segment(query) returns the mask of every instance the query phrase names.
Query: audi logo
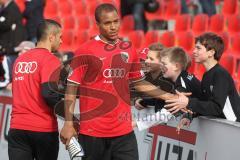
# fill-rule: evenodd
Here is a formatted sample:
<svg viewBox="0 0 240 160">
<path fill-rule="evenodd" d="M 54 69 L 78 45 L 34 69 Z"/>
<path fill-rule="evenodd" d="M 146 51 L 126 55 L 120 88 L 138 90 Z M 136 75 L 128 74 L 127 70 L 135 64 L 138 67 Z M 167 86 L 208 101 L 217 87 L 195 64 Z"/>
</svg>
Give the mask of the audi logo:
<svg viewBox="0 0 240 160">
<path fill-rule="evenodd" d="M 113 68 L 111 69 L 105 69 L 103 72 L 103 76 L 106 78 L 123 78 L 125 75 L 125 69 L 121 68 Z"/>
<path fill-rule="evenodd" d="M 16 74 L 20 73 L 25 74 L 34 73 L 36 71 L 37 67 L 37 62 L 33 61 L 34 62 L 18 62 L 15 67 L 15 72 Z"/>
</svg>

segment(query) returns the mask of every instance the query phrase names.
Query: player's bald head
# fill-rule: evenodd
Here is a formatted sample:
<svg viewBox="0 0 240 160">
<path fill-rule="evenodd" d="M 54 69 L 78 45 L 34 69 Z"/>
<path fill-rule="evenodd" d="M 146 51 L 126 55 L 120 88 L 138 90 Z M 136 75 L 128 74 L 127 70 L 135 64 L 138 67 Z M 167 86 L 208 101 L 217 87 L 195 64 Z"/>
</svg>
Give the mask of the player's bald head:
<svg viewBox="0 0 240 160">
<path fill-rule="evenodd" d="M 57 22 L 53 20 L 47 19 L 43 21 L 39 24 L 39 25 L 37 29 L 37 41 L 43 41 L 47 39 L 45 38 L 49 37 L 47 36 L 51 34 L 55 34 L 59 33 L 60 29 L 61 29 L 61 25 Z"/>
</svg>

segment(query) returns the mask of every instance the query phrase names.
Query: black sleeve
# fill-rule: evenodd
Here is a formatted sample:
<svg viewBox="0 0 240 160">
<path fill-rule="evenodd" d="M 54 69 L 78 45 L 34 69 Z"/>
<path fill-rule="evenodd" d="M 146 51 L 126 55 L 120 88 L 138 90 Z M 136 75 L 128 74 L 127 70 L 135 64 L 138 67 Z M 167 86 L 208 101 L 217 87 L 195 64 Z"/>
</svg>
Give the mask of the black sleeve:
<svg viewBox="0 0 240 160">
<path fill-rule="evenodd" d="M 32 12 L 36 9 L 39 9 L 37 8 L 42 6 L 40 5 L 43 5 L 44 2 L 41 0 L 33 0 L 31 1 L 26 1 L 25 4 L 25 9 L 23 13 L 24 17 L 28 17 L 31 13 Z"/>
<path fill-rule="evenodd" d="M 187 92 L 191 92 L 192 93 L 191 97 L 194 98 L 200 98 L 201 96 L 201 83 L 194 75 L 191 81 L 189 81 L 188 85 Z"/>
<path fill-rule="evenodd" d="M 176 89 L 181 92 L 190 92 L 192 93 L 190 97 L 194 98 L 198 98 L 201 97 L 201 83 L 193 74 L 192 76 L 194 77 L 190 78 L 192 77 L 187 78 L 189 77 L 183 77 L 184 79 L 184 83 L 185 81 L 186 88 L 182 87 L 183 86 L 178 86 Z M 189 113 L 188 113 L 183 113 L 183 114 L 182 118 L 186 118 L 190 120 L 191 123 L 193 119 L 194 118 L 198 116 L 196 113 L 191 114 Z"/>
<path fill-rule="evenodd" d="M 11 5 L 12 9 L 11 7 L 12 10 L 9 9 L 9 11 L 5 11 L 8 13 L 2 15 L 1 17 L 5 19 L 4 21 L 0 21 L 0 31 L 7 31 L 11 30 L 12 25 L 14 24 L 15 18 L 18 14 L 17 11 L 13 10 L 14 9 Z"/>
<path fill-rule="evenodd" d="M 210 96 L 209 99 L 205 101 L 202 101 L 196 98 L 190 98 L 189 101 L 188 108 L 193 111 L 205 116 L 220 116 L 222 115 L 222 111 L 224 107 L 228 93 L 229 85 L 229 81 L 226 76 L 227 75 L 221 74 L 223 72 L 217 72 L 214 75 L 213 85 L 211 98 Z"/>
<path fill-rule="evenodd" d="M 192 93 L 190 97 L 195 98 L 200 98 L 201 96 L 201 83 L 195 76 L 191 74 L 192 75 L 187 74 L 189 75 L 185 76 L 182 77 L 185 84 L 185 87 L 178 85 L 178 87 L 177 85 L 175 89 L 181 92 L 190 92 Z"/>
<path fill-rule="evenodd" d="M 146 107 L 149 105 L 150 106 L 155 106 L 156 102 L 156 99 L 154 98 L 146 98 L 148 99 L 144 99 L 139 103 L 142 105 Z"/>
<path fill-rule="evenodd" d="M 49 107 L 54 108 L 57 103 L 60 102 L 64 95 L 64 94 L 59 91 L 58 89 L 58 85 L 54 82 L 48 82 L 41 84 L 41 94 L 43 98 Z"/>
</svg>

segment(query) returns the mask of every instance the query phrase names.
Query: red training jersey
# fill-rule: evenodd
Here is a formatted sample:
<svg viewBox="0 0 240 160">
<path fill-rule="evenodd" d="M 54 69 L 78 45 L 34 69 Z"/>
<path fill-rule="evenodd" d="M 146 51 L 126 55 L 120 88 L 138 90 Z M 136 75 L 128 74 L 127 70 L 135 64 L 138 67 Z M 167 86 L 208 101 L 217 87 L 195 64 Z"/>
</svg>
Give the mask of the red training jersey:
<svg viewBox="0 0 240 160">
<path fill-rule="evenodd" d="M 46 104 L 41 94 L 41 84 L 49 81 L 50 77 L 59 66 L 60 68 L 60 63 L 59 59 L 46 49 L 42 48 L 35 48 L 37 49 L 32 49 L 21 55 L 17 58 L 14 64 L 12 74 L 13 72 L 12 88 L 13 86 L 13 107 L 11 117 L 11 121 L 10 128 L 40 132 L 50 132 L 57 131 L 58 129 L 56 117 L 53 110 Z M 58 77 L 57 75 L 53 77 Z"/>
<path fill-rule="evenodd" d="M 75 57 L 71 65 L 76 67 L 76 63 L 81 66 L 74 69 L 68 78 L 68 81 L 75 83 L 80 84 L 79 94 L 80 92 L 79 105 L 81 114 L 80 115 L 80 133 L 83 134 L 96 137 L 114 137 L 124 135 L 129 133 L 132 131 L 131 120 L 132 122 L 131 114 L 129 84 L 129 79 L 136 81 L 142 79 L 144 75 L 141 73 L 140 68 L 137 70 L 129 70 L 134 66 L 129 64 L 134 62 L 139 65 L 136 50 L 132 47 L 131 43 L 125 42 L 119 40 L 115 45 L 111 45 L 101 40 L 99 36 L 96 36 L 95 38 L 85 43 L 76 52 Z M 120 55 L 120 59 L 113 59 L 116 55 Z"/>
</svg>

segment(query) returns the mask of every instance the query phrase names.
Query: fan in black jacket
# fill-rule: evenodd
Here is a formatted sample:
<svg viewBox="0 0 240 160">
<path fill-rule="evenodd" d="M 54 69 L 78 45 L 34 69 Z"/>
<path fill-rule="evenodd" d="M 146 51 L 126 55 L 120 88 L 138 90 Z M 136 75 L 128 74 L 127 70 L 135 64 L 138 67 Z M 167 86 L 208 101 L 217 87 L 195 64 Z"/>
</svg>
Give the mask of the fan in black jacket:
<svg viewBox="0 0 240 160">
<path fill-rule="evenodd" d="M 44 9 L 46 1 L 47 0 L 30 0 L 32 1 L 26 0 L 25 3 L 25 9 L 23 13 L 23 15 L 26 19 L 26 27 L 28 38 L 28 40 L 35 42 L 36 42 L 37 38 L 37 29 L 38 25 L 42 22 L 44 18 L 43 13 L 44 13 Z"/>
<path fill-rule="evenodd" d="M 150 0 L 122 0 L 120 1 L 121 7 L 120 5 L 121 11 L 122 18 L 123 17 L 127 15 L 133 15 L 135 26 L 134 30 L 142 30 L 146 32 L 148 30 L 147 21 L 145 14 L 145 4 Z"/>
<path fill-rule="evenodd" d="M 225 118 L 231 121 L 240 121 L 240 99 L 238 94 L 233 80 L 230 74 L 222 67 L 218 63 L 222 54 L 224 50 L 224 44 L 222 38 L 212 33 L 206 33 L 196 38 L 196 42 L 194 52 L 194 58 L 197 63 L 203 64 L 207 71 L 204 73 L 201 85 L 202 96 L 199 98 L 189 98 L 179 93 L 179 99 L 172 100 L 166 101 L 172 104 L 170 104 L 165 107 L 170 108 L 169 111 L 174 112 L 180 109 L 186 108 L 202 115 L 209 116 L 215 116 L 221 118 Z"/>
<path fill-rule="evenodd" d="M 170 89 L 167 91 L 174 94 L 176 89 L 180 92 L 192 92 L 191 97 L 198 97 L 200 94 L 200 82 L 194 75 L 190 74 L 186 71 L 187 67 L 188 67 L 189 59 L 184 50 L 178 47 L 173 47 L 171 48 L 165 49 L 161 54 L 161 61 L 166 68 L 166 69 L 167 70 L 162 73 L 163 77 L 157 79 L 159 83 L 158 83 L 160 88 L 164 87 L 162 82 L 164 82 L 173 87 L 167 87 Z M 147 129 L 148 128 L 154 125 L 167 122 L 172 116 L 172 114 L 168 112 L 163 108 L 165 104 L 165 102 L 160 100 L 154 99 L 144 99 L 137 102 L 136 105 L 141 105 L 146 107 L 147 106 L 154 106 L 156 114 L 152 115 L 149 115 L 142 120 L 138 118 L 136 121 L 136 124 L 139 130 Z M 187 113 L 185 116 L 189 116 L 191 115 Z M 181 112 L 177 113 L 181 115 Z M 168 78 L 169 80 L 165 79 Z"/>
<path fill-rule="evenodd" d="M 11 76 L 12 66 L 18 54 L 15 50 L 15 46 L 16 48 L 20 43 L 26 39 L 26 34 L 25 29 L 22 23 L 22 16 L 20 11 L 18 7 L 14 1 L 10 0 L 0 0 L 1 9 L 0 10 L 0 55 L 5 56 L 7 56 L 4 58 L 5 66 L 4 64 L 5 73 L 10 73 L 3 78 L 5 78 L 5 82 L 0 82 L 0 87 L 3 87 L 7 85 L 11 80 Z"/>
</svg>

